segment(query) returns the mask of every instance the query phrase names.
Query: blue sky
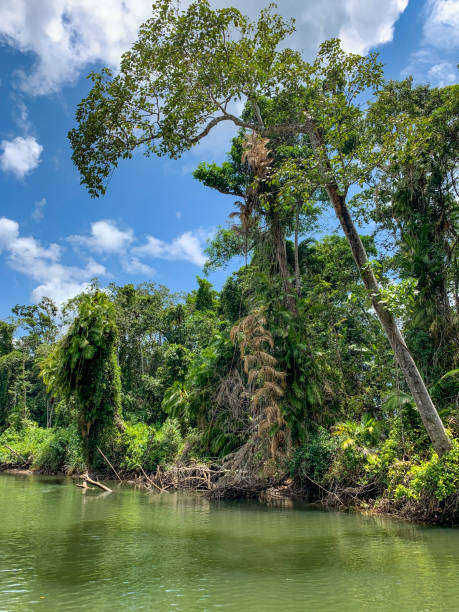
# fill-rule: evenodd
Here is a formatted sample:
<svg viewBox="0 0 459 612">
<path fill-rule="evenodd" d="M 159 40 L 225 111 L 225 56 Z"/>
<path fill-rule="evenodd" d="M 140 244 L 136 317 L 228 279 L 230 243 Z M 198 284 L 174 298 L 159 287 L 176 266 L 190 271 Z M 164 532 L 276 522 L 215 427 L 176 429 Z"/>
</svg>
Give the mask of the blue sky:
<svg viewBox="0 0 459 612">
<path fill-rule="evenodd" d="M 1 278 L 0 317 L 6 317 L 14 304 L 38 301 L 44 294 L 58 301 L 71 297 L 97 276 L 102 284 L 114 281 L 120 284 L 150 280 L 169 286 L 172 291 L 187 291 L 196 287 L 195 275 L 202 273 L 205 243 L 219 225 L 225 225 L 234 200 L 202 187 L 190 174 L 199 161 L 221 161 L 234 131 L 225 125 L 179 161 L 138 156 L 120 165 L 112 179 L 106 196 L 93 201 L 79 183 L 79 177 L 71 162 L 66 133 L 73 126 L 75 107 L 88 90 L 87 73 L 106 65 L 116 67 L 120 54 L 132 44 L 139 24 L 149 16 L 151 0 L 45 0 L 16 0 L 0 3 L 0 270 Z M 459 42 L 459 0 L 324 0 L 319 4 L 314 0 L 279 0 L 279 12 L 297 19 L 297 31 L 288 44 L 304 50 L 305 57 L 311 60 L 320 41 L 338 35 L 348 50 L 363 53 L 376 48 L 386 66 L 385 76 L 397 79 L 412 73 L 417 81 L 441 86 L 456 82 L 456 59 Z M 245 11 L 247 2 L 213 0 L 214 7 L 235 6 Z M 209 277 L 219 289 L 228 272 L 220 270 Z M 251 0 L 249 12 L 253 17 L 266 2 Z"/>
</svg>

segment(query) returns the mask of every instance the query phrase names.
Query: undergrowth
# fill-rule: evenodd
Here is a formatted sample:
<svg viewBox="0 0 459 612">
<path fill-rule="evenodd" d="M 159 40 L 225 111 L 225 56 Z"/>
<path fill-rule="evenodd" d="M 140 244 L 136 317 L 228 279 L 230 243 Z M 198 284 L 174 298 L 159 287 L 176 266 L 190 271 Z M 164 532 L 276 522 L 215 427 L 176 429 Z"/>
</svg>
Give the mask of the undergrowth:
<svg viewBox="0 0 459 612">
<path fill-rule="evenodd" d="M 46 473 L 55 473 L 62 472 L 68 474 L 83 472 L 86 468 L 80 436 L 76 424 L 65 427 L 43 428 L 31 421 L 24 421 L 20 427 L 10 427 L 4 431 L 0 437 L 0 465 L 5 468 L 28 468 Z M 126 474 L 140 472 L 140 465 L 147 472 L 153 472 L 158 465 L 167 465 L 172 463 L 182 447 L 183 442 L 177 421 L 168 418 L 163 425 L 157 428 L 141 423 L 131 424 L 126 422 L 124 432 L 107 441 L 101 440 L 102 451 L 110 460 L 118 470 Z M 110 468 L 100 453 L 94 466 L 97 471 L 108 472 Z"/>
</svg>

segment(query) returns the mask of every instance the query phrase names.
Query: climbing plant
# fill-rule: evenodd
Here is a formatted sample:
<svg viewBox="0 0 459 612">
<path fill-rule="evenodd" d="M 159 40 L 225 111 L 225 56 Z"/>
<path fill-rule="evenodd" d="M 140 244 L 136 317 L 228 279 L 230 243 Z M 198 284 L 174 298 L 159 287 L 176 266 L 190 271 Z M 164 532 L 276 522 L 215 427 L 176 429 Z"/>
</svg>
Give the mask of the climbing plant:
<svg viewBox="0 0 459 612">
<path fill-rule="evenodd" d="M 120 404 L 120 374 L 116 351 L 118 342 L 118 333 L 115 320 L 115 310 L 113 304 L 104 292 L 96 291 L 89 294 L 82 294 L 77 307 L 77 313 L 68 331 L 51 352 L 41 363 L 41 372 L 49 392 L 61 399 L 69 401 L 73 399 L 77 406 L 80 430 L 87 461 L 91 466 L 98 443 L 103 431 L 117 423 L 121 427 Z"/>
</svg>

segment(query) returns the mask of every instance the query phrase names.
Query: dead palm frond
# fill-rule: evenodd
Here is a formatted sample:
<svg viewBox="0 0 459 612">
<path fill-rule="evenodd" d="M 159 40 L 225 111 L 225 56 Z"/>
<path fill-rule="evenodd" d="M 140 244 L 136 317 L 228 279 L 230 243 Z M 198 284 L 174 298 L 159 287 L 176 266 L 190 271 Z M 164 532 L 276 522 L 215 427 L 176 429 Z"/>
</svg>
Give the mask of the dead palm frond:
<svg viewBox="0 0 459 612">
<path fill-rule="evenodd" d="M 247 163 L 251 168 L 257 178 L 265 178 L 268 174 L 271 167 L 270 153 L 266 146 L 270 140 L 266 138 L 263 138 L 255 132 L 253 132 L 249 135 L 247 135 L 243 143 L 242 163 Z"/>
<path fill-rule="evenodd" d="M 279 404 L 284 394 L 286 373 L 276 369 L 277 359 L 267 351 L 274 349 L 274 344 L 272 336 L 265 326 L 267 321 L 261 308 L 254 310 L 241 320 L 231 329 L 230 336 L 233 343 L 238 345 L 249 387 L 254 390 L 251 401 L 252 416 L 258 424 L 258 434 L 269 432 L 271 436 L 271 448 L 273 456 L 277 453 L 285 438 L 285 433 L 282 429 L 285 425 Z"/>
<path fill-rule="evenodd" d="M 229 215 L 230 219 L 238 219 L 237 223 L 231 225 L 231 229 L 243 237 L 245 244 L 245 253 L 247 257 L 249 240 L 249 236 L 254 234 L 259 224 L 260 215 L 257 212 L 258 201 L 261 183 L 266 181 L 271 167 L 271 161 L 269 157 L 269 151 L 266 146 L 269 140 L 261 137 L 254 132 L 246 137 L 243 143 L 243 151 L 241 161 L 249 166 L 253 175 L 254 181 L 247 187 L 244 200 L 234 202 L 238 209 Z"/>
</svg>

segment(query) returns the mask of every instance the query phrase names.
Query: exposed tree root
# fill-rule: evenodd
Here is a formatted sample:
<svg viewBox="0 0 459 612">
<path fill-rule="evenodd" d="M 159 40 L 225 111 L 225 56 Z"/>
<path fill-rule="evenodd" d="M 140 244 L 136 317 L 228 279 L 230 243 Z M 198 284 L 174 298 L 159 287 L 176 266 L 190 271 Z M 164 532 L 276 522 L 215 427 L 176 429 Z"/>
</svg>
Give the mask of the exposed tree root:
<svg viewBox="0 0 459 612">
<path fill-rule="evenodd" d="M 386 514 L 407 520 L 410 520 L 432 524 L 437 524 L 455 526 L 459 525 L 459 493 L 449 497 L 442 501 L 440 501 L 433 496 L 424 496 L 418 500 L 411 500 L 407 499 L 395 500 L 384 498 L 376 501 L 371 510 L 380 514 Z"/>
<path fill-rule="evenodd" d="M 270 454 L 270 448 L 265 445 L 260 437 L 256 436 L 247 441 L 241 448 L 224 458 L 223 463 L 224 472 L 214 485 L 210 496 L 217 499 L 244 497 L 257 497 L 264 491 L 273 486 L 280 484 L 285 479 L 285 473 L 279 473 L 273 469 L 273 462 L 269 460 Z"/>
<path fill-rule="evenodd" d="M 269 445 L 260 444 L 260 438 L 250 440 L 238 450 L 224 458 L 220 464 L 212 463 L 208 464 L 192 460 L 175 464 L 167 468 L 158 465 L 156 472 L 147 475 L 142 467 L 143 478 L 138 482 L 150 489 L 154 488 L 161 491 L 174 490 L 188 490 L 205 491 L 211 497 L 215 499 L 224 499 L 242 497 L 256 497 L 269 489 L 283 484 L 285 480 L 285 472 L 278 469 L 270 458 L 270 450 Z"/>
<path fill-rule="evenodd" d="M 406 520 L 432 524 L 452 525 L 459 525 L 459 493 L 440 501 L 433 495 L 424 495 L 418 500 L 404 498 L 398 499 L 382 497 L 383 492 L 376 482 L 356 487 L 335 487 L 324 495 L 319 496 L 321 505 L 336 508 L 340 510 L 354 509 L 371 513 L 387 515 Z"/>
</svg>

